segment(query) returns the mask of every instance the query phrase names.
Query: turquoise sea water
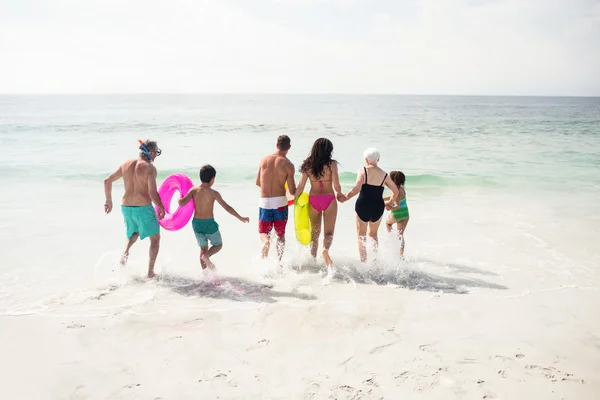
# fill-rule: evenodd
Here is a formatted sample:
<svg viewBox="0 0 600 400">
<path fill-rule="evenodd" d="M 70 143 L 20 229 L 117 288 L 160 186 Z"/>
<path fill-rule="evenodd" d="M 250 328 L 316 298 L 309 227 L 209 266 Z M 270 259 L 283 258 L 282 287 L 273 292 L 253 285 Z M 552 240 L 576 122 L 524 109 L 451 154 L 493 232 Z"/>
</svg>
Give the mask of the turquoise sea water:
<svg viewBox="0 0 600 400">
<path fill-rule="evenodd" d="M 593 266 L 599 260 L 600 214 L 600 98 L 397 96 L 106 95 L 102 96 L 0 96 L 0 183 L 2 187 L 0 225 L 0 312 L 9 313 L 43 309 L 69 291 L 95 287 L 114 278 L 110 263 L 120 252 L 123 242 L 122 218 L 117 212 L 104 216 L 102 180 L 124 160 L 137 154 L 137 138 L 155 138 L 164 152 L 156 162 L 160 180 L 175 172 L 186 173 L 197 183 L 199 166 L 209 162 L 217 168 L 217 188 L 236 209 L 252 218 L 250 225 L 243 226 L 223 212 L 217 211 L 226 244 L 234 242 L 240 251 L 224 250 L 220 256 L 221 269 L 232 275 L 247 269 L 240 264 L 253 264 L 259 245 L 256 230 L 257 189 L 254 184 L 259 158 L 273 151 L 277 135 L 288 134 L 293 141 L 289 157 L 298 167 L 317 137 L 329 137 L 334 144 L 334 156 L 340 163 L 342 183 L 346 191 L 353 185 L 365 148 L 373 146 L 381 151 L 381 165 L 385 170 L 401 169 L 407 176 L 407 195 L 412 218 L 407 231 L 407 253 L 417 263 L 425 257 L 449 264 L 461 257 L 497 268 L 528 268 L 536 262 L 559 274 L 566 269 L 582 279 L 598 279 Z M 189 231 L 165 232 L 158 267 L 191 275 L 198 273 L 197 250 Z M 338 231 L 331 255 L 356 260 L 353 203 L 339 207 Z M 146 242 L 132 256 L 135 273 L 145 270 Z M 290 263 L 304 251 L 294 242 L 293 229 L 288 229 Z M 122 184 L 114 185 L 114 201 L 120 199 Z M 387 264 L 397 267 L 391 249 Z"/>
</svg>

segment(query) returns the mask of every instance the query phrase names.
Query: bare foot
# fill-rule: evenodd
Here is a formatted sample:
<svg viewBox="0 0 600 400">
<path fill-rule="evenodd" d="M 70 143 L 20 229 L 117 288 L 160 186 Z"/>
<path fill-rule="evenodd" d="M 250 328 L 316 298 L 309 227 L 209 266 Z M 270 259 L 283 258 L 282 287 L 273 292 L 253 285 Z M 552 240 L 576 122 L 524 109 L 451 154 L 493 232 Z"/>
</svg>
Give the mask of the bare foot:
<svg viewBox="0 0 600 400">
<path fill-rule="evenodd" d="M 322 252 L 322 255 L 324 259 L 326 267 L 331 267 L 333 263 L 333 262 L 326 249 L 325 248 Z"/>
<path fill-rule="evenodd" d="M 202 261 L 204 261 L 208 268 L 215 270 L 215 266 L 212 262 L 205 253 L 204 255 L 201 256 Z"/>
<path fill-rule="evenodd" d="M 322 277 L 323 277 L 323 280 L 324 284 L 329 284 L 335 275 L 337 271 L 332 265 L 328 265 L 330 266 L 327 266 Z"/>
<path fill-rule="evenodd" d="M 337 270 L 335 267 L 331 266 L 330 266 L 328 267 L 327 268 L 327 272 L 326 279 L 330 280 L 331 281 L 333 279 L 337 272 Z"/>
<path fill-rule="evenodd" d="M 157 276 L 155 272 L 154 271 L 150 271 L 149 273 L 148 271 L 147 278 L 150 279 L 151 279 Z"/>
<path fill-rule="evenodd" d="M 128 254 L 124 253 L 121 258 L 120 261 L 120 266 L 122 267 L 126 266 L 128 259 Z"/>
<path fill-rule="evenodd" d="M 268 241 L 266 242 L 265 242 L 261 251 L 261 258 L 263 258 L 263 259 L 268 257 L 270 246 L 270 242 Z"/>
</svg>

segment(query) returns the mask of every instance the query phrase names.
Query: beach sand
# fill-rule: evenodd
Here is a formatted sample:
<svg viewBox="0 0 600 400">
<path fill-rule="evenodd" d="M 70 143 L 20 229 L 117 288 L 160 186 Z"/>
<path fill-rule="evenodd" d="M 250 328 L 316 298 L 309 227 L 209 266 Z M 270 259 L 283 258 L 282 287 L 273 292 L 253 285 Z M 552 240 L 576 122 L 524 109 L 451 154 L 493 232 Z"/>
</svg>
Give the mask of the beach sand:
<svg viewBox="0 0 600 400">
<path fill-rule="evenodd" d="M 224 276 L 212 284 L 183 276 L 163 275 L 162 280 L 145 282 L 137 277 L 124 286 L 109 286 L 89 298 L 42 315 L 30 315 L 0 319 L 0 352 L 3 356 L 1 398 L 42 399 L 378 399 L 386 398 L 447 399 L 597 399 L 600 393 L 600 324 L 596 316 L 600 290 L 559 285 L 553 290 L 517 293 L 509 289 L 511 274 L 501 277 L 493 272 L 458 265 L 438 267 L 432 262 L 429 267 L 409 268 L 397 275 L 372 269 L 366 278 L 353 266 L 327 285 L 313 271 L 288 271 L 286 277 L 264 281 Z M 123 304 L 123 299 L 138 298 L 137 304 Z"/>
<path fill-rule="evenodd" d="M 420 399 L 600 400 L 600 225 L 598 157 L 600 100 L 592 98 L 553 98 L 441 96 L 247 96 L 195 95 L 6 96 L 1 99 L 0 128 L 4 152 L 0 160 L 0 302 L 0 399 Z M 354 185 L 365 147 L 376 146 L 381 152 L 381 168 L 404 171 L 410 219 L 406 234 L 406 262 L 398 260 L 399 240 L 381 227 L 378 259 L 363 266 L 358 261 L 354 200 L 339 206 L 331 252 L 340 275 L 326 286 L 319 275 L 322 259 L 315 266 L 295 239 L 292 217 L 288 223 L 284 277 L 272 277 L 273 255 L 264 263 L 257 259 L 261 246 L 257 228 L 258 189 L 255 182 L 259 159 L 273 151 L 279 134 L 289 134 L 293 140 L 290 158 L 298 168 L 317 137 L 331 137 L 345 193 Z M 102 180 L 123 161 L 138 154 L 138 139 L 155 138 L 163 152 L 156 163 L 160 182 L 173 173 L 185 173 L 198 185 L 198 168 L 209 162 L 217 169 L 216 191 L 251 223 L 243 224 L 219 207 L 214 210 L 225 246 L 213 259 L 223 280 L 214 284 L 203 283 L 198 258 L 199 248 L 190 226 L 175 232 L 163 230 L 156 271 L 161 279 L 147 282 L 142 278 L 147 271 L 148 239 L 134 245 L 126 268 L 116 268 L 126 238 L 119 205 L 123 192 L 122 181 L 113 187 L 114 212 L 106 216 Z"/>
</svg>

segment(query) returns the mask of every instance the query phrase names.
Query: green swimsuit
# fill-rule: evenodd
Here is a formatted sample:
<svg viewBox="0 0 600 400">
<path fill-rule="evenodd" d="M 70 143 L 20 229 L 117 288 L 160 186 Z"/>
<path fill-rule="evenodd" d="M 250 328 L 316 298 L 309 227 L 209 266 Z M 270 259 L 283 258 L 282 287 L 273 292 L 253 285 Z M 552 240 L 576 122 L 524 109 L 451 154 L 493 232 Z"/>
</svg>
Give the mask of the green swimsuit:
<svg viewBox="0 0 600 400">
<path fill-rule="evenodd" d="M 391 213 L 394 218 L 399 222 L 409 218 L 409 214 L 407 205 L 406 198 L 404 198 L 399 201 L 400 208 L 396 210 L 391 210 Z"/>
</svg>

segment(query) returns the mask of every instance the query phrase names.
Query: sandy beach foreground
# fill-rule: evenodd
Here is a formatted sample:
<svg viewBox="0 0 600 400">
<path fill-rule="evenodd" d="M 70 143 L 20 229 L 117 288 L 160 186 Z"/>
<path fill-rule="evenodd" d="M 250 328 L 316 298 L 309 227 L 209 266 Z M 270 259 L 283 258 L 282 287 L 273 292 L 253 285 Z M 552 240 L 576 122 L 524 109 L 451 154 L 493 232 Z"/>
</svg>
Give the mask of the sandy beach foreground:
<svg viewBox="0 0 600 400">
<path fill-rule="evenodd" d="M 512 289 L 511 276 L 457 265 L 436 270 L 414 269 L 399 275 L 374 272 L 364 280 L 356 271 L 347 273 L 354 280 L 338 279 L 325 287 L 316 273 L 291 274 L 268 285 L 256 280 L 230 276 L 211 284 L 182 276 L 164 275 L 160 281 L 146 282 L 136 279 L 127 284 L 89 292 L 40 314 L 0 318 L 1 399 L 400 399 L 597 399 L 600 395 L 600 323 L 597 317 L 600 291 L 592 287 L 558 286 L 552 290 L 524 291 Z"/>
</svg>

